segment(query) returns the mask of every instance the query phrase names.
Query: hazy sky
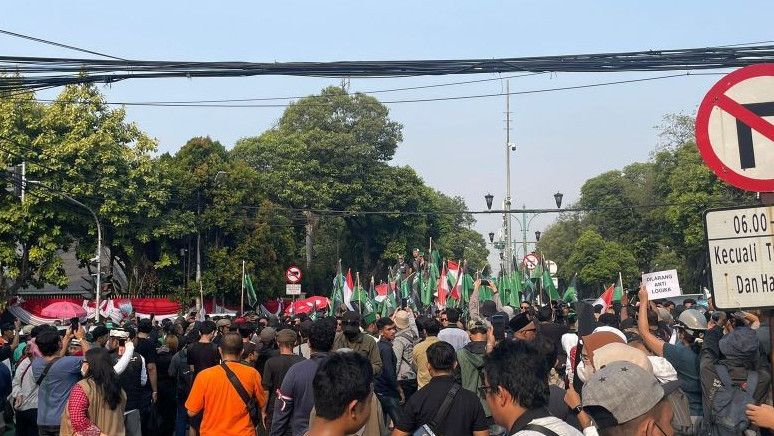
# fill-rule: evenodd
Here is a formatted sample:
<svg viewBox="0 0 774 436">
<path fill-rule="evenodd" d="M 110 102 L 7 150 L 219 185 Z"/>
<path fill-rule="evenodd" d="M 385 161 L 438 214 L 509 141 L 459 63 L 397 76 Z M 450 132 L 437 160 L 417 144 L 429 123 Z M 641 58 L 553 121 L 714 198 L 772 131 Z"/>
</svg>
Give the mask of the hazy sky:
<svg viewBox="0 0 774 436">
<path fill-rule="evenodd" d="M 95 50 L 124 58 L 165 60 L 316 61 L 487 58 L 686 48 L 772 40 L 773 1 L 722 2 L 718 1 L 467 1 L 362 1 L 202 2 L 184 1 L 78 2 L 4 0 L 0 28 Z M 518 147 L 512 159 L 512 186 L 514 205 L 538 208 L 554 206 L 553 193 L 562 191 L 567 205 L 577 200 L 582 182 L 602 172 L 647 159 L 658 141 L 654 127 L 668 113 L 692 113 L 718 76 L 694 76 L 579 90 L 512 96 L 512 140 Z M 390 105 L 390 116 L 404 125 L 404 138 L 393 163 L 412 166 L 428 184 L 448 194 L 464 196 L 471 211 L 485 209 L 483 194 L 491 192 L 499 204 L 505 193 L 505 164 L 504 97 Z M 237 139 L 265 131 L 281 116 L 282 108 L 173 108 L 127 107 L 128 118 L 159 141 L 159 152 L 174 152 L 191 136 L 209 135 L 231 148 Z M 297 96 L 312 94 L 339 80 L 280 77 L 139 80 L 122 82 L 100 88 L 109 101 L 177 100 Z M 622 73 L 575 74 L 565 73 L 510 79 L 511 92 L 657 76 L 668 74 Z M 384 100 L 500 93 L 505 82 L 496 80 L 483 83 L 375 94 Z M 483 75 L 428 78 L 352 79 L 351 91 L 368 91 L 487 78 Z M 0 35 L 0 55 L 86 57 L 79 53 Z M 476 227 L 483 234 L 499 229 L 501 217 L 479 215 Z M 529 239 L 534 240 L 534 230 L 543 230 L 556 217 L 539 215 L 530 226 Z"/>
</svg>

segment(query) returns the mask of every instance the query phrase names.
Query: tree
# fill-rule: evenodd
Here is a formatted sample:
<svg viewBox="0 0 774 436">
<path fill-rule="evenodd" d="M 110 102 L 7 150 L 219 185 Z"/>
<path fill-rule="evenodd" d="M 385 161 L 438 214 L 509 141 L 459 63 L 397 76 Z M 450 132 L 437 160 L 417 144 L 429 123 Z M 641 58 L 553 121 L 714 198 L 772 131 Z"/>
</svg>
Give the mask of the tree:
<svg viewBox="0 0 774 436">
<path fill-rule="evenodd" d="M 579 296 L 597 297 L 601 291 L 615 281 L 619 273 L 629 282 L 639 275 L 635 257 L 625 249 L 623 245 L 617 242 L 606 242 L 601 235 L 592 229 L 587 229 L 580 236 L 575 244 L 572 254 L 568 260 L 567 268 L 578 273 L 580 291 Z"/>
</svg>

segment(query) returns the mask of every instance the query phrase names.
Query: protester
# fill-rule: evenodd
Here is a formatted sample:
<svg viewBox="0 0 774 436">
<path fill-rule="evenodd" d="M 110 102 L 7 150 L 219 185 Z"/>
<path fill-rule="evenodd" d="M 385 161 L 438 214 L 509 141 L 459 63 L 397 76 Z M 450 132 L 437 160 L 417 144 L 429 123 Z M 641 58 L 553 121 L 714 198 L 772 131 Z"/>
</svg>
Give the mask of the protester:
<svg viewBox="0 0 774 436">
<path fill-rule="evenodd" d="M 60 435 L 64 436 L 81 435 L 121 435 L 125 433 L 124 412 L 127 398 L 120 385 L 118 376 L 112 366 L 112 359 L 106 348 L 98 347 L 87 351 L 81 365 L 81 373 L 84 378 L 74 385 L 71 391 L 67 406 L 62 417 Z"/>
<path fill-rule="evenodd" d="M 699 372 L 699 363 L 700 341 L 707 327 L 706 318 L 694 309 L 689 309 L 682 312 L 679 317 L 678 328 L 678 343 L 673 344 L 663 341 L 650 331 L 648 321 L 648 292 L 643 284 L 639 292 L 640 308 L 639 306 L 638 327 L 639 333 L 646 347 L 657 356 L 663 356 L 675 369 L 682 389 L 689 401 L 691 419 L 696 430 L 700 427 L 704 414 L 702 385 Z"/>
<path fill-rule="evenodd" d="M 137 338 L 135 348 L 135 352 L 143 357 L 148 381 L 142 389 L 142 402 L 140 412 L 142 416 L 142 426 L 143 434 L 152 434 L 158 431 L 157 424 L 158 418 L 155 404 L 158 402 L 158 380 L 157 363 L 158 357 L 157 353 L 158 341 L 151 338 L 151 335 L 158 336 L 154 330 L 153 319 L 144 318 L 139 320 L 137 327 Z"/>
<path fill-rule="evenodd" d="M 183 344 L 180 350 L 173 356 L 167 373 L 175 380 L 176 389 L 175 390 L 176 416 L 175 421 L 175 436 L 186 436 L 188 429 L 189 419 L 184 405 L 193 384 L 194 372 L 189 366 L 187 360 L 187 355 L 188 351 L 192 345 L 198 342 L 199 334 L 197 330 L 193 329 L 183 337 Z"/>
<path fill-rule="evenodd" d="M 188 348 L 186 357 L 189 368 L 197 375 L 205 369 L 218 365 L 220 361 L 220 354 L 217 347 L 211 342 L 215 334 L 216 324 L 211 321 L 205 321 L 201 323 L 199 333 L 201 335 L 197 343 L 193 344 Z"/>
<path fill-rule="evenodd" d="M 282 436 L 290 429 L 292 436 L 301 436 L 307 431 L 309 424 L 309 417 L 315 401 L 312 385 L 315 373 L 320 364 L 328 357 L 334 342 L 335 332 L 335 321 L 332 317 L 315 321 L 310 331 L 309 342 L 311 353 L 310 358 L 294 365 L 287 372 L 278 392 L 274 407 L 270 436 Z"/>
<path fill-rule="evenodd" d="M 296 341 L 296 333 L 292 330 L 288 329 L 284 329 L 277 332 L 276 339 L 279 349 L 279 354 L 268 359 L 263 370 L 262 384 L 263 388 L 267 393 L 268 400 L 264 409 L 264 426 L 267 430 L 271 429 L 274 406 L 276 400 L 277 394 L 289 369 L 295 364 L 305 360 L 303 357 L 296 355 L 293 351 L 293 347 Z M 289 429 L 284 434 L 290 435 Z"/>
<path fill-rule="evenodd" d="M 483 379 L 484 357 L 486 353 L 488 325 L 482 320 L 478 319 L 468 321 L 467 330 L 471 341 L 461 349 L 457 351 L 457 358 L 461 382 L 462 387 L 477 395 L 479 391 L 479 387 L 483 384 Z M 485 399 L 481 398 L 481 403 L 487 418 L 491 418 L 491 413 Z"/>
<path fill-rule="evenodd" d="M 388 317 L 382 317 L 377 320 L 376 324 L 379 332 L 380 338 L 377 344 L 379 348 L 382 362 L 382 368 L 380 373 L 375 375 L 374 384 L 374 391 L 380 403 L 385 416 L 385 422 L 389 416 L 393 423 L 397 420 L 399 404 L 403 402 L 403 394 L 398 384 L 396 370 L 398 363 L 394 352 L 392 343 L 396 334 L 396 326 L 394 321 Z"/>
<path fill-rule="evenodd" d="M 307 436 L 341 436 L 353 434 L 365 425 L 371 414 L 373 397 L 371 387 L 373 376 L 370 362 L 360 354 L 354 353 L 336 353 L 320 365 L 313 379 L 313 386 L 315 413 L 315 417 L 312 421 Z"/>
<path fill-rule="evenodd" d="M 313 320 L 307 319 L 301 323 L 299 331 L 301 338 L 301 343 L 294 348 L 294 353 L 306 359 L 310 357 L 309 337 L 311 328 L 313 324 Z"/>
<path fill-rule="evenodd" d="M 425 338 L 413 347 L 412 356 L 416 366 L 417 372 L 417 379 L 418 389 L 420 389 L 429 383 L 431 379 L 427 358 L 427 349 L 433 344 L 439 341 L 438 335 L 442 327 L 441 323 L 434 319 L 430 318 L 420 324 L 425 334 Z"/>
<path fill-rule="evenodd" d="M 13 407 L 16 412 L 15 429 L 17 436 L 38 436 L 37 419 L 38 397 L 38 388 L 31 370 L 30 371 L 33 358 L 32 345 L 28 343 L 24 350 L 23 355 L 16 368 L 15 374 L 12 383 L 12 391 L 11 396 L 13 403 Z"/>
<path fill-rule="evenodd" d="M 223 338 L 219 350 L 223 363 L 203 370 L 197 375 L 185 405 L 190 417 L 202 413 L 200 432 L 201 436 L 220 436 L 228 434 L 243 435 L 256 435 L 255 428 L 259 423 L 252 420 L 247 402 L 239 392 L 243 391 L 247 397 L 256 402 L 259 411 L 265 406 L 266 396 L 261 386 L 261 375 L 253 368 L 239 363 L 243 345 L 241 336 L 236 333 L 227 333 Z"/>
<path fill-rule="evenodd" d="M 370 336 L 360 331 L 361 318 L 359 314 L 350 311 L 344 314 L 342 320 L 343 332 L 336 336 L 333 346 L 334 351 L 346 348 L 358 353 L 369 359 L 372 365 L 373 374 L 380 374 L 382 367 L 382 363 L 378 347 L 375 340 Z"/>
<path fill-rule="evenodd" d="M 424 426 L 430 426 L 433 433 L 451 436 L 466 435 L 485 436 L 489 434 L 489 426 L 481 403 L 475 394 L 463 388 L 455 382 L 453 374 L 457 365 L 455 348 L 450 344 L 442 340 L 428 347 L 427 354 L 429 370 L 432 378 L 428 384 L 417 391 L 405 405 L 395 425 L 393 436 L 403 436 L 410 435 Z"/>
<path fill-rule="evenodd" d="M 176 418 L 176 404 L 175 400 L 176 388 L 176 378 L 171 375 L 169 371 L 173 357 L 176 355 L 179 347 L 179 341 L 177 335 L 169 333 L 164 339 L 164 345 L 158 349 L 157 358 L 158 388 L 159 393 L 156 402 L 160 418 L 160 433 L 166 436 L 172 434 L 174 430 Z"/>
<path fill-rule="evenodd" d="M 262 376 L 267 361 L 272 357 L 276 356 L 279 352 L 278 346 L 276 340 L 277 330 L 273 327 L 269 326 L 262 329 L 259 335 L 259 341 L 257 344 L 257 357 L 255 363 L 255 367 Z"/>
<path fill-rule="evenodd" d="M 537 330 L 537 327 L 528 312 L 522 312 L 512 318 L 509 322 L 509 326 L 513 332 L 515 339 L 530 341 L 535 339 Z"/>
<path fill-rule="evenodd" d="M 143 420 L 147 421 L 148 416 L 143 413 L 148 407 L 150 400 L 147 395 L 148 376 L 146 363 L 143 356 L 135 352 L 129 361 L 125 371 L 120 374 L 119 382 L 126 396 L 125 411 L 125 423 L 127 435 L 141 435 L 143 431 Z M 111 332 L 111 338 L 108 344 L 109 349 L 120 357 L 127 353 L 126 344 L 133 344 L 137 341 L 136 334 L 131 327 L 127 327 L 123 335 L 117 331 Z"/>
<path fill-rule="evenodd" d="M 547 409 L 549 398 L 548 378 L 550 367 L 546 358 L 534 344 L 523 340 L 515 341 L 500 341 L 484 359 L 485 385 L 480 387 L 480 394 L 486 399 L 495 422 L 509 430 L 508 435 L 529 436 L 554 433 L 569 436 L 581 435 L 582 433 L 565 422 L 550 415 Z"/>
<path fill-rule="evenodd" d="M 460 312 L 453 308 L 449 308 L 446 312 L 442 322 L 444 324 L 444 328 L 438 333 L 438 340 L 446 342 L 452 345 L 456 351 L 464 347 L 470 340 L 467 333 L 462 329 L 458 327 Z"/>
<path fill-rule="evenodd" d="M 583 410 L 593 418 L 600 435 L 605 436 L 621 435 L 670 436 L 674 434 L 671 424 L 672 412 L 669 402 L 664 395 L 664 390 L 654 375 L 632 363 L 619 361 L 610 363 L 595 373 L 583 387 Z"/>
<path fill-rule="evenodd" d="M 393 318 L 397 329 L 395 338 L 392 342 L 393 350 L 397 360 L 397 376 L 404 402 L 412 396 L 418 388 L 417 383 L 417 369 L 413 354 L 414 345 L 419 342 L 419 334 L 413 312 L 409 307 L 404 310 L 397 310 Z"/>
</svg>

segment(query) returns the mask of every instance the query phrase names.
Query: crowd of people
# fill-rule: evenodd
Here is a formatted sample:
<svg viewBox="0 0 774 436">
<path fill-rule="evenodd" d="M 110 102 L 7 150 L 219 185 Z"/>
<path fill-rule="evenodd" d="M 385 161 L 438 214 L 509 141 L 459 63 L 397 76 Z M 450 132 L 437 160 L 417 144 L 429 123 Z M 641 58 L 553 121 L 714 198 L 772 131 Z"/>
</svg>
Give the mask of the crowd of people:
<svg viewBox="0 0 774 436">
<path fill-rule="evenodd" d="M 554 302 L 541 305 L 523 301 L 518 308 L 500 304 L 495 285 L 477 282 L 467 310 L 431 308 L 420 312 L 405 307 L 367 324 L 357 312 L 340 308 L 335 316 L 308 314 L 281 317 L 251 313 L 196 321 L 193 314 L 164 320 L 130 318 L 120 325 L 71 323 L 70 327 L 2 325 L 0 392 L 9 401 L 4 420 L 19 435 L 218 435 L 322 436 L 327 435 L 529 435 L 724 435 L 765 434 L 774 428 L 774 412 L 770 397 L 769 328 L 753 312 L 719 312 L 687 298 L 681 306 L 665 301 L 649 301 L 645 289 L 608 307 Z M 479 301 L 480 286 L 489 286 L 495 299 Z"/>
</svg>

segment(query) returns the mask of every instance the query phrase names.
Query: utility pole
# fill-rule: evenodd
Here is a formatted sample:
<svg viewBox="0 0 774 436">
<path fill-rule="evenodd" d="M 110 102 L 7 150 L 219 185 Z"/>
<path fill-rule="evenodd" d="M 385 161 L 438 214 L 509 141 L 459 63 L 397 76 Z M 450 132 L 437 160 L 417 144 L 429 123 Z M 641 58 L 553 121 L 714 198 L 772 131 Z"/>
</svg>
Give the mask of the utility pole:
<svg viewBox="0 0 774 436">
<path fill-rule="evenodd" d="M 506 189 L 505 208 L 507 216 L 506 223 L 506 249 L 505 270 L 506 274 L 511 272 L 513 255 L 512 234 L 511 209 L 511 193 L 510 170 L 510 153 L 511 149 L 510 136 L 510 100 L 509 81 L 506 81 L 506 148 Z"/>
<path fill-rule="evenodd" d="M 197 230 L 196 253 L 196 269 L 195 280 L 199 288 L 200 296 L 200 300 L 197 309 L 204 305 L 203 293 L 203 289 L 201 281 L 201 240 L 200 225 L 199 221 L 201 210 L 201 192 L 200 189 L 197 193 Z"/>
</svg>

